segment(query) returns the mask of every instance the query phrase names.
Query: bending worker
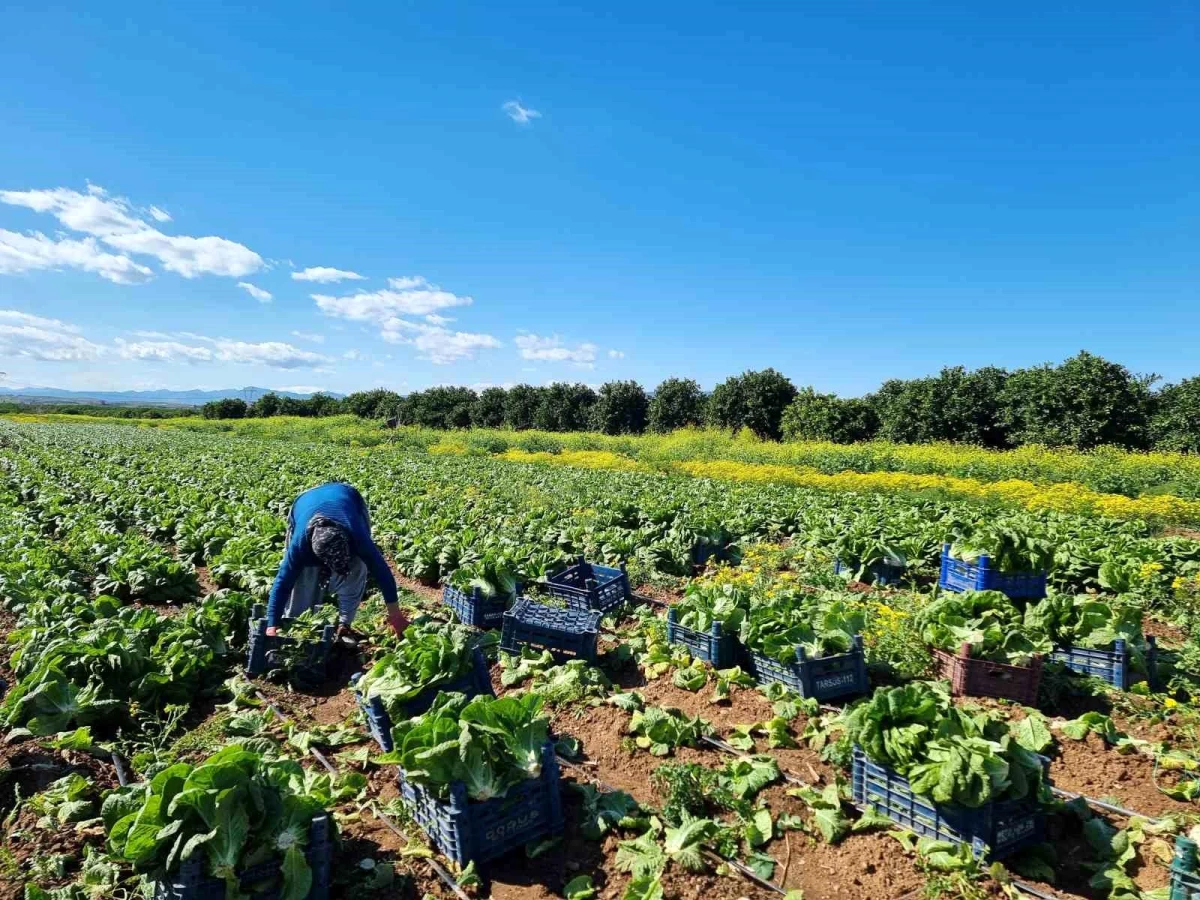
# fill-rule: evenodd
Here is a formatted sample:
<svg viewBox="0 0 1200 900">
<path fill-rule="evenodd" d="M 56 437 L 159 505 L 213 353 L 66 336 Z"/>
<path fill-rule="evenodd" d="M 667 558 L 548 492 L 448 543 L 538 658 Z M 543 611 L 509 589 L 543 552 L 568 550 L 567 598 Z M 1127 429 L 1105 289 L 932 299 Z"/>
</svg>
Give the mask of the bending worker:
<svg viewBox="0 0 1200 900">
<path fill-rule="evenodd" d="M 339 618 L 336 636 L 340 640 L 356 643 L 360 636 L 351 628 L 365 591 L 368 572 L 373 576 L 384 597 L 389 623 L 399 637 L 409 623 L 399 609 L 395 579 L 372 537 L 368 509 L 359 491 L 350 485 L 334 482 L 311 489 L 296 497 L 289 514 L 285 553 L 271 590 L 267 611 L 267 635 L 275 635 L 281 616 L 295 617 L 319 603 L 326 587 L 338 596 Z"/>
</svg>

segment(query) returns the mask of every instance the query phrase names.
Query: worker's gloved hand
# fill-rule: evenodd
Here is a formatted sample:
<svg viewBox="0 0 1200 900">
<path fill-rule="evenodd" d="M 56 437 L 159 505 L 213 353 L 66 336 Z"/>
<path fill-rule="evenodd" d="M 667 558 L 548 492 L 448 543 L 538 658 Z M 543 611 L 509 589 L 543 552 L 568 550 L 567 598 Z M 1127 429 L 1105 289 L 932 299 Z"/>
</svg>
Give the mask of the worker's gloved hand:
<svg viewBox="0 0 1200 900">
<path fill-rule="evenodd" d="M 265 633 L 267 637 L 273 637 L 277 635 L 278 628 L 271 626 L 266 628 Z"/>
<path fill-rule="evenodd" d="M 404 632 L 409 625 L 409 621 L 400 610 L 399 605 L 388 605 L 387 610 L 388 620 L 391 627 L 398 637 L 402 637 Z"/>
</svg>

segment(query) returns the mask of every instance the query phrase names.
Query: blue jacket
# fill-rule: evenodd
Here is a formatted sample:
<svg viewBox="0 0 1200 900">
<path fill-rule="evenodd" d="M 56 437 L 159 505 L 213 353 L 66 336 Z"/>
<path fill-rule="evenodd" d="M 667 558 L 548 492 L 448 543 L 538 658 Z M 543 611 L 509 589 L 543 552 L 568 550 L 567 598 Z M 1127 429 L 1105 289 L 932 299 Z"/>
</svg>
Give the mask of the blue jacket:
<svg viewBox="0 0 1200 900">
<path fill-rule="evenodd" d="M 290 539 L 271 591 L 267 612 L 267 625 L 277 625 L 299 574 L 303 568 L 320 565 L 310 546 L 307 528 L 312 519 L 319 515 L 343 525 L 349 534 L 351 553 L 362 560 L 380 588 L 386 603 L 393 604 L 398 600 L 395 580 L 388 565 L 372 538 L 368 510 L 360 493 L 352 486 L 342 483 L 328 483 L 302 493 L 294 502 L 288 520 Z"/>
</svg>

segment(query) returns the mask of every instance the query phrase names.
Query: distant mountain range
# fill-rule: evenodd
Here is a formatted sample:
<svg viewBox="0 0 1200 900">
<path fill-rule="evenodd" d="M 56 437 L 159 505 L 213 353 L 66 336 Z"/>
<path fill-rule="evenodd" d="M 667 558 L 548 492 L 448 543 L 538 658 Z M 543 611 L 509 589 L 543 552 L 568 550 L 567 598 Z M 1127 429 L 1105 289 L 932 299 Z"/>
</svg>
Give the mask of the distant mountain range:
<svg viewBox="0 0 1200 900">
<path fill-rule="evenodd" d="M 228 398 L 240 398 L 252 403 L 272 389 L 249 386 L 251 387 L 210 390 L 185 390 L 181 391 L 163 390 L 129 391 L 77 391 L 46 387 L 30 387 L 18 388 L 0 387 L 0 397 L 13 399 L 19 402 L 88 403 L 101 403 L 119 405 L 197 406 L 213 400 Z M 275 390 L 276 395 L 296 399 L 308 399 L 312 394 Z M 339 398 L 343 395 L 330 392 L 332 396 Z"/>
</svg>

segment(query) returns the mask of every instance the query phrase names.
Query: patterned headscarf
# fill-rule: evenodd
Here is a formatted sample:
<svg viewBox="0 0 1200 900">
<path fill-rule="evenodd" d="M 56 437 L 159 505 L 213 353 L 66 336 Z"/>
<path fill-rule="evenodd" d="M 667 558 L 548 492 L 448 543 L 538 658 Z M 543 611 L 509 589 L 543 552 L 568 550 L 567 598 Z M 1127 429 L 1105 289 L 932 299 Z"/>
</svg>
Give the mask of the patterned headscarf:
<svg viewBox="0 0 1200 900">
<path fill-rule="evenodd" d="M 348 536 L 344 527 L 338 523 L 326 518 L 318 517 L 310 524 L 309 531 L 311 548 L 318 560 L 337 576 L 344 576 L 350 570 L 351 554 Z"/>
</svg>

